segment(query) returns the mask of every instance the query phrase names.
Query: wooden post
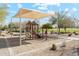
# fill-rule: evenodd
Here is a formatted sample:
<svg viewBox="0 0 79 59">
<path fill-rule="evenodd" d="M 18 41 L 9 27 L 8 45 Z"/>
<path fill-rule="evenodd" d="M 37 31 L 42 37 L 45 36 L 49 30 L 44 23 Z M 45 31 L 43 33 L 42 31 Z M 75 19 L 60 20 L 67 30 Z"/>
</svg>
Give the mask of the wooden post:
<svg viewBox="0 0 79 59">
<path fill-rule="evenodd" d="M 47 41 L 47 36 L 48 32 L 47 31 L 47 27 L 46 30 L 45 35 Z"/>
<path fill-rule="evenodd" d="M 33 38 L 33 24 L 31 24 L 32 28 L 32 40 Z"/>
<path fill-rule="evenodd" d="M 42 40 L 43 38 L 43 27 L 42 29 Z"/>
<path fill-rule="evenodd" d="M 37 23 L 36 27 L 37 25 L 37 33 L 35 34 L 39 34 L 38 30 L 39 32 L 39 27 Z"/>
<path fill-rule="evenodd" d="M 31 35 L 30 36 L 30 40 L 32 37 L 31 34 L 32 36 L 32 29 L 32 25 L 30 24 L 28 25 L 30 26 L 28 30 L 29 31 L 30 33 Z M 30 31 L 29 30 L 31 30 L 31 31 Z"/>
</svg>

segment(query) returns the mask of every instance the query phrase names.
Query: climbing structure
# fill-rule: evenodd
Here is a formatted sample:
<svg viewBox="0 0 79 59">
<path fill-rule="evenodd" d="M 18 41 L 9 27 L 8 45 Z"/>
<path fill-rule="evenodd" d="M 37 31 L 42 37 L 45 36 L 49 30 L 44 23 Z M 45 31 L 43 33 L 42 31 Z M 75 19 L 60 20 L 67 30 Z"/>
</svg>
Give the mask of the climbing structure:
<svg viewBox="0 0 79 59">
<path fill-rule="evenodd" d="M 33 22 L 29 21 L 26 23 L 26 31 L 32 34 L 32 40 L 34 37 L 34 40 L 37 36 L 35 35 L 37 34 L 39 29 L 39 25 L 34 21 Z"/>
</svg>

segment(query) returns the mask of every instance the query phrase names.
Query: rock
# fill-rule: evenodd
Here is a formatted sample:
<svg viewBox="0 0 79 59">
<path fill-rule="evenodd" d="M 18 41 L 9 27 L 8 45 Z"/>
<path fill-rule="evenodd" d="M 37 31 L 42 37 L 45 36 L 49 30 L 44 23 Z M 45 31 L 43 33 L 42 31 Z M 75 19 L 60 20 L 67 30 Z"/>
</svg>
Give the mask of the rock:
<svg viewBox="0 0 79 59">
<path fill-rule="evenodd" d="M 56 46 L 55 44 L 52 44 L 52 46 L 50 50 L 51 50 L 55 51 L 57 47 Z"/>
</svg>

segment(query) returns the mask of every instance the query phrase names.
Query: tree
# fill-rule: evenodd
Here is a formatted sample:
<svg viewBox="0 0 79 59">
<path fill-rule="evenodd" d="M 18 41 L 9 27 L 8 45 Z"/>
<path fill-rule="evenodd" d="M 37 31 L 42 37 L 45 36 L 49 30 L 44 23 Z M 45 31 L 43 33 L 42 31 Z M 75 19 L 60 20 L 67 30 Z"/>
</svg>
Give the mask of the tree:
<svg viewBox="0 0 79 59">
<path fill-rule="evenodd" d="M 61 21 L 61 25 L 60 23 L 61 28 L 64 28 L 66 34 L 66 28 L 71 28 L 75 26 L 74 21 L 69 17 L 63 17 L 65 18 Z"/>
<path fill-rule="evenodd" d="M 8 26 L 6 25 L 2 25 L 4 26 L 0 26 L 0 30 L 4 30 L 8 29 Z"/>
<path fill-rule="evenodd" d="M 43 25 L 42 24 L 42 28 L 47 29 L 52 29 L 52 25 L 48 23 Z"/>
<path fill-rule="evenodd" d="M 10 23 L 8 26 L 10 29 L 11 27 L 14 28 L 17 26 L 13 23 Z"/>
<path fill-rule="evenodd" d="M 48 21 L 50 21 L 52 25 L 56 23 L 58 26 L 58 30 L 59 28 L 58 32 L 60 32 L 60 29 L 62 25 L 61 26 L 62 22 L 62 21 L 66 15 L 65 16 L 66 12 L 55 12 L 55 16 L 52 16 L 50 20 Z"/>
<path fill-rule="evenodd" d="M 45 33 L 46 35 L 45 34 L 46 38 L 47 41 L 47 37 L 48 29 L 52 29 L 52 25 L 48 23 L 44 24 L 42 26 L 42 37 L 43 35 L 43 29 L 46 29 Z"/>
<path fill-rule="evenodd" d="M 66 28 L 68 27 L 72 27 L 70 26 L 74 24 L 73 23 L 71 20 L 71 19 L 72 18 L 67 16 L 67 12 L 56 12 L 54 17 L 53 15 L 49 21 L 52 23 L 50 24 L 55 24 L 55 22 L 58 26 L 58 30 L 59 28 L 58 33 L 60 33 L 60 28 L 64 28 L 66 33 Z"/>
<path fill-rule="evenodd" d="M 14 30 L 16 31 L 17 27 L 18 28 L 16 24 L 15 23 L 12 23 L 8 24 L 8 28 L 11 30 L 9 30 L 10 32 Z"/>
<path fill-rule="evenodd" d="M 5 4 L 1 4 L 0 7 L 0 22 L 3 22 L 8 14 L 7 6 Z"/>
</svg>

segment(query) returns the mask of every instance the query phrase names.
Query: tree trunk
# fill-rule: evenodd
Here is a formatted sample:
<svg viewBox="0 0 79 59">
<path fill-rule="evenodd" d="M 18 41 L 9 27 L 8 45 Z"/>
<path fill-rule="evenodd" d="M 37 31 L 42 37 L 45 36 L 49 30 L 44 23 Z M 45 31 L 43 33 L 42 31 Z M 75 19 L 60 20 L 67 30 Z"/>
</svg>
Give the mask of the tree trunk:
<svg viewBox="0 0 79 59">
<path fill-rule="evenodd" d="M 66 34 L 66 27 L 64 29 Z"/>
<path fill-rule="evenodd" d="M 43 38 L 43 27 L 42 29 L 42 40 Z"/>
<path fill-rule="evenodd" d="M 58 34 L 60 34 L 60 26 L 58 29 Z"/>
</svg>

